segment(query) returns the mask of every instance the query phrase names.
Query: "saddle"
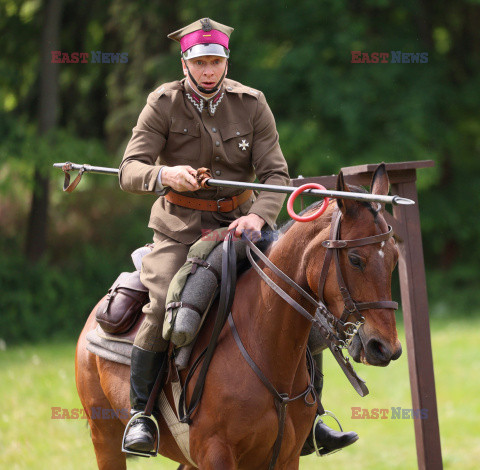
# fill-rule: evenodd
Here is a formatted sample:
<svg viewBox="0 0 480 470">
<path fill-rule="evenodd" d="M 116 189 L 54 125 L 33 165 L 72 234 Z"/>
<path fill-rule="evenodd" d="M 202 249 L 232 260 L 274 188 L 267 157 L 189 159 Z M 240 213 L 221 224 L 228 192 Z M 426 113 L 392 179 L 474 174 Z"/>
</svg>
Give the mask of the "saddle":
<svg viewBox="0 0 480 470">
<path fill-rule="evenodd" d="M 165 321 L 163 331 L 163 337 L 174 345 L 175 364 L 178 370 L 183 370 L 187 365 L 196 337 L 202 326 L 208 312 L 218 295 L 218 286 L 220 282 L 222 251 L 220 246 L 227 231 L 222 228 L 211 232 L 193 245 L 190 249 L 185 263 L 171 281 L 167 296 Z M 109 289 L 107 295 L 101 299 L 96 308 L 97 327 L 87 334 L 88 350 L 99 356 L 112 361 L 130 365 L 131 348 L 144 316 L 141 308 L 149 301 L 148 292 L 140 280 L 141 261 L 143 256 L 151 251 L 153 245 L 147 245 L 134 251 L 131 256 L 136 270 L 130 273 L 121 273 Z M 245 252 L 245 244 L 241 242 L 234 242 L 237 259 L 237 275 L 250 267 Z M 263 252 L 267 249 L 274 237 L 267 237 L 257 244 Z"/>
</svg>

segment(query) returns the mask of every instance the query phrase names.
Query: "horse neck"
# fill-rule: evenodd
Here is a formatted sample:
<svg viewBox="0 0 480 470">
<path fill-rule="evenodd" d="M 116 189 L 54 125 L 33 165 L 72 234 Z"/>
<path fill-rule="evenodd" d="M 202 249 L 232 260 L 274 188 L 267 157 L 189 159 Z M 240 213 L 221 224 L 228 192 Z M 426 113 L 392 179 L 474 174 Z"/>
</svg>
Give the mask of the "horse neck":
<svg viewBox="0 0 480 470">
<path fill-rule="evenodd" d="M 248 324 L 249 332 L 248 337 L 249 347 L 257 350 L 255 355 L 263 364 L 264 369 L 270 372 L 270 378 L 285 390 L 292 385 L 299 367 L 304 370 L 305 354 L 311 323 L 286 302 L 267 285 L 261 281 L 257 273 L 252 269 L 248 275 L 255 277 L 254 281 L 249 282 L 248 307 L 244 310 L 248 318 Z M 281 270 L 305 290 L 309 290 L 307 282 L 307 258 L 306 253 L 312 251 L 311 246 L 319 231 L 324 229 L 327 225 L 326 219 L 304 224 L 296 223 L 273 245 L 268 253 L 268 258 Z M 286 283 L 282 281 L 268 269 L 264 267 L 264 272 L 297 302 L 308 311 L 313 313 L 311 304 Z"/>
</svg>

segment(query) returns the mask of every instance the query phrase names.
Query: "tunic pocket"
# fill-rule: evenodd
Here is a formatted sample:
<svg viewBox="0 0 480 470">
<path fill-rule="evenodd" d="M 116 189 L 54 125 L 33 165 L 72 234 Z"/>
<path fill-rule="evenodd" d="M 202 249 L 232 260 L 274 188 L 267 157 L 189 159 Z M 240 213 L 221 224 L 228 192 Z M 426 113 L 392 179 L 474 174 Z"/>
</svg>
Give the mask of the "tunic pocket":
<svg viewBox="0 0 480 470">
<path fill-rule="evenodd" d="M 179 165 L 188 165 L 195 166 L 200 155 L 201 146 L 200 131 L 200 127 L 198 122 L 181 118 L 172 117 L 168 136 L 165 148 L 161 156 L 161 162 L 170 166 Z"/>
<path fill-rule="evenodd" d="M 220 131 L 224 145 L 227 161 L 233 163 L 250 162 L 251 158 L 253 134 L 253 128 L 250 122 L 246 122 L 244 123 L 231 123 L 224 126 L 220 127 Z"/>
</svg>

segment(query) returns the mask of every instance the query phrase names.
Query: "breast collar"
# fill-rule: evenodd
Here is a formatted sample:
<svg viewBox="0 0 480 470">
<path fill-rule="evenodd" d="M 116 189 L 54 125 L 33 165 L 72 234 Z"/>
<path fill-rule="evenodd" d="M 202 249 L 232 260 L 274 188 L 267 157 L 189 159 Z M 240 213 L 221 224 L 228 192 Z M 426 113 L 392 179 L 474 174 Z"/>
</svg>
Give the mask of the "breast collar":
<svg viewBox="0 0 480 470">
<path fill-rule="evenodd" d="M 223 99 L 225 92 L 224 87 L 224 83 L 220 88 L 214 96 L 210 98 L 206 98 L 194 91 L 187 78 L 185 81 L 185 94 L 187 98 L 196 108 L 201 114 L 204 109 L 208 109 L 209 113 L 213 116 L 216 112 L 217 108 Z"/>
</svg>

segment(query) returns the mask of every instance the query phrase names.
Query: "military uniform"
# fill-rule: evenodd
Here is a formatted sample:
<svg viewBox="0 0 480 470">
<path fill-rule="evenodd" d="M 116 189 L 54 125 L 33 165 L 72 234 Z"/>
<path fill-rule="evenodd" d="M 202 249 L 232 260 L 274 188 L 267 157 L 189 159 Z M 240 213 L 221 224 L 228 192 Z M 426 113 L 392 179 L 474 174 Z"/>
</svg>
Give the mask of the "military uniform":
<svg viewBox="0 0 480 470">
<path fill-rule="evenodd" d="M 278 193 L 261 192 L 256 199 L 253 195 L 231 212 L 200 211 L 171 203 L 165 198 L 168 188 L 158 189 L 158 174 L 162 166 L 189 165 L 194 168 L 205 167 L 210 168 L 215 178 L 251 182 L 257 177 L 261 183 L 289 185 L 288 168 L 280 148 L 274 119 L 263 93 L 226 78 L 215 96 L 207 101 L 194 91 L 185 79 L 162 85 L 149 95 L 146 106 L 141 113 L 120 167 L 119 178 L 123 190 L 139 194 L 161 194 L 152 207 L 149 225 L 154 231 L 155 249 L 143 259 L 142 280 L 150 292 L 151 302 L 144 309 L 147 316 L 134 343 L 144 349 L 160 351 L 166 348 L 166 342 L 161 339 L 167 287 L 172 277 L 185 261 L 188 247 L 201 237 L 202 230 L 226 226 L 243 215 L 255 212 L 272 228 L 286 196 Z M 180 193 L 184 196 L 209 200 L 219 200 L 239 195 L 243 190 L 225 187 Z"/>
<path fill-rule="evenodd" d="M 123 190 L 138 194 L 155 194 L 159 196 L 152 208 L 149 225 L 154 231 L 154 249 L 142 259 L 141 279 L 150 292 L 150 303 L 143 308 L 146 316 L 136 337 L 131 358 L 131 391 L 132 418 L 127 426 L 122 448 L 127 452 L 143 455 L 156 455 L 155 446 L 158 432 L 147 408 L 147 402 L 156 380 L 165 369 L 167 343 L 161 338 L 165 309 L 166 295 L 170 281 L 186 260 L 188 249 L 202 234 L 202 230 L 226 226 L 243 215 L 257 214 L 272 228 L 286 195 L 263 191 L 255 198 L 254 193 L 231 188 L 200 189 L 193 192 L 176 193 L 162 184 L 161 171 L 166 166 L 188 165 L 196 169 L 207 166 L 217 179 L 253 182 L 256 176 L 262 184 L 289 185 L 287 165 L 280 148 L 274 119 L 263 93 L 226 78 L 227 62 L 222 59 L 216 63 L 225 65 L 222 77 L 213 85 L 203 81 L 205 88 L 197 83 L 188 66 L 189 60 L 201 57 L 229 57 L 228 43 L 232 28 L 205 18 L 169 35 L 170 38 L 180 43 L 187 79 L 162 85 L 149 95 L 146 106 L 141 113 L 120 166 L 119 181 Z M 355 436 L 342 433 L 332 434 L 332 430 L 322 424 L 316 426 L 315 431 L 331 450 L 350 444 Z M 207 100 L 194 90 L 209 96 Z M 203 66 L 204 60 L 197 60 Z"/>
</svg>

